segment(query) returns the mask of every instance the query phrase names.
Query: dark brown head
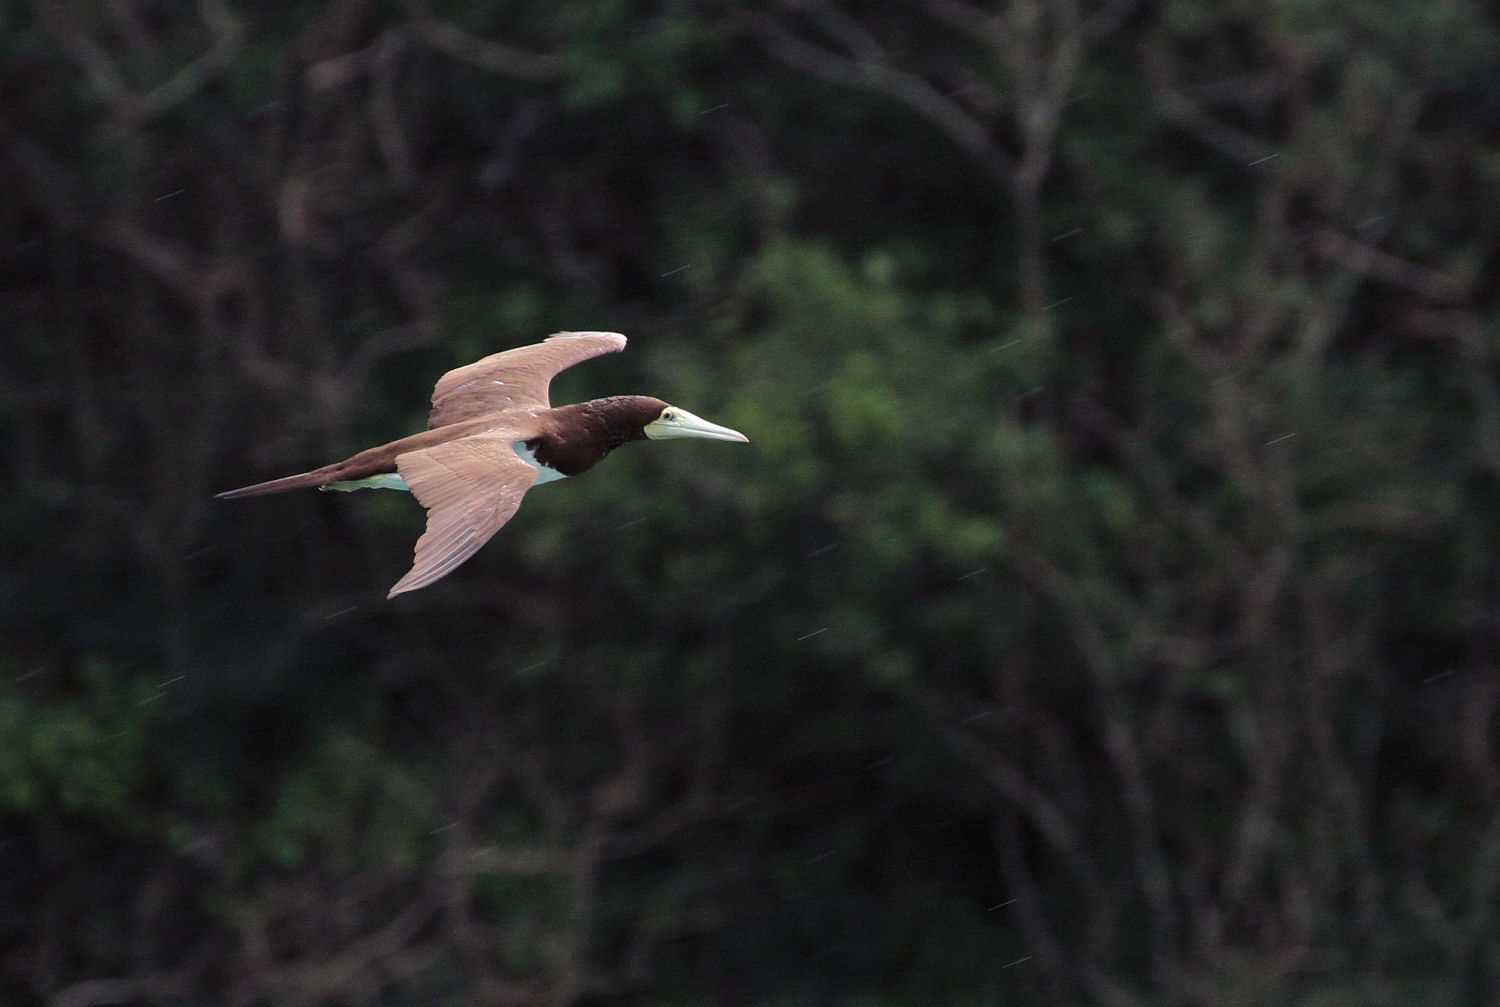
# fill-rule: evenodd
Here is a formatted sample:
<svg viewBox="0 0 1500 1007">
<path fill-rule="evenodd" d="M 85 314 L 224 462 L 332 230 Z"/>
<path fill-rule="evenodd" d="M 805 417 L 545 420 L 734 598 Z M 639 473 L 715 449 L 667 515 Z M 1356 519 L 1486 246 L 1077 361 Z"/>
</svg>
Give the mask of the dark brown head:
<svg viewBox="0 0 1500 1007">
<path fill-rule="evenodd" d="M 655 440 L 694 438 L 748 443 L 749 438 L 737 431 L 707 421 L 685 410 L 653 397 L 628 395 L 592 400 L 577 407 L 600 419 L 608 430 L 612 446 L 643 438 Z"/>
<path fill-rule="evenodd" d="M 748 438 L 739 432 L 710 422 L 654 397 L 628 395 L 598 399 L 553 409 L 548 432 L 534 447 L 537 459 L 567 475 L 575 475 L 595 464 L 611 451 L 629 441 L 645 439 L 660 440 L 682 438 L 695 438 L 748 443 Z"/>
<path fill-rule="evenodd" d="M 645 439 L 644 428 L 659 417 L 669 405 L 663 401 L 649 396 L 621 395 L 587 401 L 576 406 L 607 432 L 607 440 L 612 448 L 631 441 Z"/>
</svg>

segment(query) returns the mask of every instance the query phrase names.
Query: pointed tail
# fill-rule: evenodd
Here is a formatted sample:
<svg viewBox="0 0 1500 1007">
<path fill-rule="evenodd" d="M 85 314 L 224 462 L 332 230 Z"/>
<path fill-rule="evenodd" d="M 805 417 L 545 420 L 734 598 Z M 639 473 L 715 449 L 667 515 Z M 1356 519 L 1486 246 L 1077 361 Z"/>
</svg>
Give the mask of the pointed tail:
<svg viewBox="0 0 1500 1007">
<path fill-rule="evenodd" d="M 433 432 L 428 431 L 364 450 L 343 460 L 302 473 L 234 489 L 217 494 L 217 499 L 230 499 L 278 493 L 307 488 L 320 487 L 337 482 L 362 480 L 372 476 L 397 473 L 396 459 L 399 454 L 425 446 L 426 442 L 433 439 Z M 444 432 L 438 437 L 452 439 L 452 434 Z M 455 427 L 460 434 L 464 431 Z"/>
<path fill-rule="evenodd" d="M 280 478 L 238 488 L 216 494 L 216 499 L 232 499 L 278 493 L 301 489 L 317 487 L 337 479 L 343 467 L 343 463 L 337 463 L 303 473 Z"/>
</svg>

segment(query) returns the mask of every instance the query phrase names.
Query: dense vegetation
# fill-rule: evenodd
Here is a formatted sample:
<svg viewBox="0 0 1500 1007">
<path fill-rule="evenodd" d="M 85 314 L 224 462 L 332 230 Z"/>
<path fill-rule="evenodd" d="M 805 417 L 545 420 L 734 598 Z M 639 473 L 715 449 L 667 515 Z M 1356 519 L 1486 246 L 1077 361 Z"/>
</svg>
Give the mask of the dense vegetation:
<svg viewBox="0 0 1500 1007">
<path fill-rule="evenodd" d="M 11 483 L 0 504 L 0 1003 L 28 1005 L 805 1004 L 1399 1005 L 1484 1003 L 1500 984 L 1500 385 L 1495 282 L 1500 229 L 1500 35 L 1483 4 L 1413 0 L 1058 0 L 724 3 L 338 0 L 331 4 L 36 0 L 0 12 L 1 461 Z M 633 346 L 559 379 L 557 401 L 640 390 L 750 433 L 748 449 L 684 443 L 626 448 L 585 478 L 533 492 L 514 523 L 455 576 L 390 604 L 383 592 L 406 569 L 422 512 L 401 493 L 308 494 L 220 504 L 213 491 L 310 467 L 421 427 L 432 382 L 445 368 L 565 328 L 624 330 Z"/>
</svg>

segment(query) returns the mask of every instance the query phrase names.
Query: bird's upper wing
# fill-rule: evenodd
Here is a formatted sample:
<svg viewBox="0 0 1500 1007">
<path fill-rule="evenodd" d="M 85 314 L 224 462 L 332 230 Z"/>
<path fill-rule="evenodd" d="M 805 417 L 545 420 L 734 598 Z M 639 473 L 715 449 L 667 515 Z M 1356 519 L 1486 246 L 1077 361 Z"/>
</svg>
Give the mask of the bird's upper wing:
<svg viewBox="0 0 1500 1007">
<path fill-rule="evenodd" d="M 397 456 L 396 463 L 399 474 L 427 512 L 427 528 L 416 544 L 414 563 L 410 571 L 393 586 L 387 597 L 428 586 L 466 561 L 515 514 L 538 472 L 520 458 L 512 448 L 518 432 L 501 428 Z"/>
<path fill-rule="evenodd" d="M 444 374 L 435 385 L 428 426 L 434 428 L 482 415 L 515 407 L 550 407 L 548 388 L 553 377 L 562 370 L 595 356 L 623 350 L 627 341 L 622 334 L 607 332 L 559 332 L 539 343 L 499 352 Z"/>
</svg>

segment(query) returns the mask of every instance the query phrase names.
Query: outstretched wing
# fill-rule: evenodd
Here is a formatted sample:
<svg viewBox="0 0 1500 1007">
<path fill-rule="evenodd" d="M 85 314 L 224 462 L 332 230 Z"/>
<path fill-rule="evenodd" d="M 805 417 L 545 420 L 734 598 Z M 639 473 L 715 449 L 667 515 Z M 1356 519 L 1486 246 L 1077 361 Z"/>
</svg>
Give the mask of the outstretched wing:
<svg viewBox="0 0 1500 1007">
<path fill-rule="evenodd" d="M 550 407 L 548 388 L 553 377 L 562 370 L 598 355 L 623 350 L 627 341 L 622 334 L 608 332 L 561 332 L 552 335 L 542 342 L 496 353 L 446 373 L 439 379 L 434 390 L 428 426 L 434 428 L 513 407 Z"/>
<path fill-rule="evenodd" d="M 399 474 L 427 512 L 427 528 L 415 546 L 414 564 L 409 572 L 391 588 L 387 598 L 430 585 L 465 562 L 515 514 L 538 472 L 524 461 L 513 450 L 514 431 L 502 430 L 467 437 L 397 456 L 396 463 Z"/>
</svg>

